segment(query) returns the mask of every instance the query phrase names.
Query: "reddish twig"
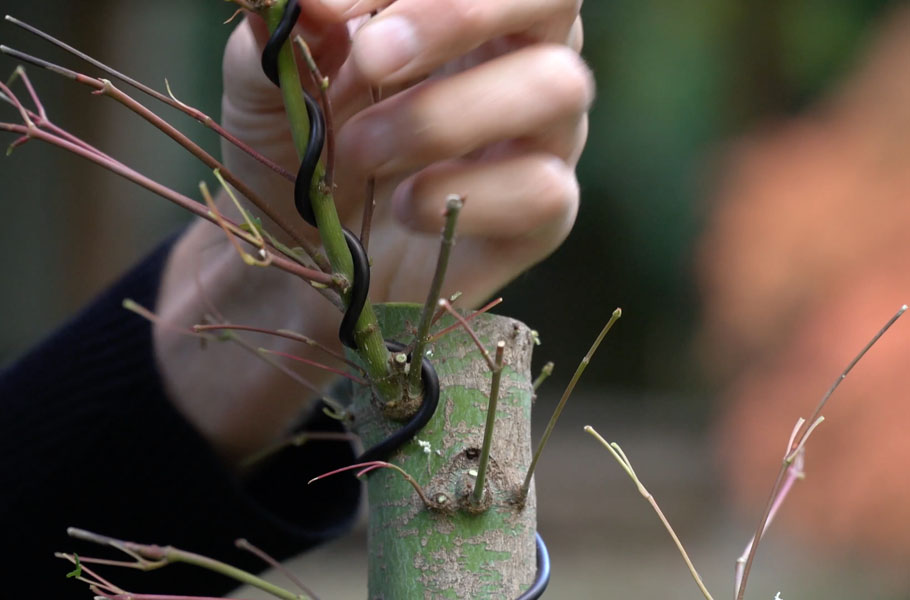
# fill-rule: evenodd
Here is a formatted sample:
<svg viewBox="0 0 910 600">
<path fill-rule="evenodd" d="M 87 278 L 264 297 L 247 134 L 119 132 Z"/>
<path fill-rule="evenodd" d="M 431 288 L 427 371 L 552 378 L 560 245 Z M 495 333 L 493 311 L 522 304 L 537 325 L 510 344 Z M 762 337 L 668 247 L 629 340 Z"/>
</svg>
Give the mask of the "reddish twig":
<svg viewBox="0 0 910 600">
<path fill-rule="evenodd" d="M 157 91 L 133 79 L 67 44 L 40 30 L 19 20 L 7 15 L 6 20 L 34 34 L 59 47 L 114 77 L 158 100 L 186 114 L 214 131 L 220 136 L 287 180 L 293 182 L 295 178 L 293 174 L 256 151 L 245 143 L 219 125 L 215 120 L 197 109 Z"/>
<path fill-rule="evenodd" d="M 308 359 L 283 352 L 260 347 L 258 351 L 280 356 L 318 368 L 338 375 L 346 378 L 359 385 L 365 386 L 369 383 L 365 380 L 340 369 L 334 368 L 319 362 Z"/>
<path fill-rule="evenodd" d="M 439 306 L 444 308 L 447 311 L 457 320 L 459 325 L 464 328 L 473 341 L 476 346 L 480 351 L 485 361 L 491 372 L 496 370 L 495 364 L 487 351 L 483 346 L 478 337 L 464 317 L 461 316 L 451 305 L 447 299 L 439 299 Z"/>
<path fill-rule="evenodd" d="M 73 554 L 61 553 L 57 552 L 54 556 L 68 561 L 77 567 L 76 572 L 66 575 L 87 584 L 93 589 L 102 588 L 112 593 L 127 593 L 126 591 L 112 583 L 92 570 L 84 564 L 85 561 Z M 88 573 L 94 580 L 86 578 L 81 573 Z"/>
<path fill-rule="evenodd" d="M 736 593 L 736 600 L 743 600 L 748 579 L 757 549 L 765 530 L 769 523 L 772 510 L 776 510 L 774 505 L 779 505 L 779 499 L 784 482 L 788 480 L 787 473 L 791 466 L 804 451 L 805 445 L 810 435 L 823 420 L 820 413 L 836 389 L 862 358 L 907 309 L 907 305 L 903 305 L 872 338 L 849 363 L 823 396 L 807 422 L 801 418 L 791 436 L 788 448 L 771 490 L 768 501 L 760 519 L 742 570 L 742 575 Z"/>
<path fill-rule="evenodd" d="M 306 586 L 288 569 L 268 554 L 244 538 L 235 540 L 235 546 L 243 550 L 250 552 L 281 573 L 290 581 L 313 600 L 319 600 L 316 594 Z M 158 600 L 156 599 L 147 599 L 150 600 Z"/>
<path fill-rule="evenodd" d="M 118 161 L 106 157 L 87 144 L 81 145 L 34 127 L 0 122 L 0 130 L 16 133 L 54 145 L 97 164 L 122 177 L 174 203 L 195 215 L 214 223 L 214 217 L 196 201 L 165 186 L 147 177 Z M 273 265 L 308 281 L 334 288 L 337 283 L 332 275 L 303 266 L 279 254 L 274 248 Z M 232 232 L 247 243 L 257 246 L 252 236 L 245 232 L 235 223 L 228 221 Z"/>
<path fill-rule="evenodd" d="M 333 350 L 311 338 L 298 333 L 287 330 L 274 330 L 252 326 L 221 323 L 216 324 L 199 324 L 193 326 L 193 331 L 199 332 L 206 331 L 229 330 L 240 330 L 260 333 L 293 340 L 304 343 L 344 363 L 364 375 L 365 373 L 364 369 L 354 362 L 349 360 L 339 353 Z"/>
<path fill-rule="evenodd" d="M 307 482 L 311 484 L 317 481 L 333 475 L 352 470 L 361 469 L 355 474 L 358 478 L 374 470 L 382 468 L 389 468 L 394 470 L 401 474 L 409 484 L 413 487 L 423 503 L 429 507 L 438 507 L 439 503 L 433 502 L 426 496 L 423 490 L 414 478 L 403 469 L 394 464 L 383 461 L 368 461 L 370 462 L 359 463 L 333 470 L 313 478 Z"/>
<path fill-rule="evenodd" d="M 305 596 L 293 593 L 241 569 L 209 557 L 170 546 L 162 546 L 132 542 L 72 527 L 67 529 L 68 535 L 77 539 L 114 548 L 130 556 L 134 561 L 111 561 L 113 560 L 80 557 L 80 563 L 104 564 L 132 568 L 145 571 L 158 569 L 174 563 L 184 563 L 218 573 L 241 583 L 251 585 L 284 600 L 304 600 Z"/>
<path fill-rule="evenodd" d="M 96 94 L 105 95 L 117 101 L 164 133 L 211 169 L 219 171 L 226 180 L 300 246 L 319 268 L 326 272 L 332 271 L 327 261 L 315 245 L 308 241 L 298 229 L 297 224 L 290 221 L 266 202 L 261 197 L 220 162 L 193 141 L 152 111 L 112 84 L 109 80 L 94 78 L 8 47 L 0 46 L 0 50 L 16 58 L 47 70 L 94 89 Z"/>
<path fill-rule="evenodd" d="M 467 322 L 469 322 L 477 316 L 490 310 L 502 302 L 504 298 L 500 297 L 491 301 L 476 311 L 463 318 Z M 460 323 L 456 323 L 445 328 L 429 337 L 430 342 L 436 341 L 448 333 L 462 325 Z M 433 322 L 437 321 L 439 317 L 446 312 L 445 308 L 441 308 L 434 317 Z"/>
</svg>

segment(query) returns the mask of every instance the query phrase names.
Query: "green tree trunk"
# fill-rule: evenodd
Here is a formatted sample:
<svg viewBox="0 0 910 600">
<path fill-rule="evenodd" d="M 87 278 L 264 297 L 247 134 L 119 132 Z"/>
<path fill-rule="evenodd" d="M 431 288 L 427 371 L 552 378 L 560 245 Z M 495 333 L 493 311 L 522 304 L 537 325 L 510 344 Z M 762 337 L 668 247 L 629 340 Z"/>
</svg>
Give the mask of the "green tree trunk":
<svg viewBox="0 0 910 600">
<path fill-rule="evenodd" d="M 461 327 L 427 346 L 426 354 L 439 374 L 441 389 L 439 405 L 434 417 L 420 433 L 389 459 L 415 477 L 435 507 L 429 509 L 400 474 L 387 468 L 368 474 L 369 522 L 369 600 L 460 598 L 515 598 L 533 582 L 536 572 L 536 503 L 533 487 L 523 507 L 514 502 L 531 459 L 530 420 L 532 393 L 530 363 L 533 342 L 529 328 L 514 319 L 484 314 L 470 322 L 490 355 L 500 339 L 507 344 L 484 499 L 479 508 L 473 507 L 471 499 L 484 432 L 491 380 L 490 369 L 466 332 Z M 354 393 L 355 427 L 367 449 L 402 425 L 383 416 L 380 403 L 369 388 L 362 387 Z M 412 342 L 421 307 L 399 304 L 375 307 L 385 337 L 407 344 Z M 454 321 L 448 316 L 435 325 L 437 331 Z"/>
</svg>

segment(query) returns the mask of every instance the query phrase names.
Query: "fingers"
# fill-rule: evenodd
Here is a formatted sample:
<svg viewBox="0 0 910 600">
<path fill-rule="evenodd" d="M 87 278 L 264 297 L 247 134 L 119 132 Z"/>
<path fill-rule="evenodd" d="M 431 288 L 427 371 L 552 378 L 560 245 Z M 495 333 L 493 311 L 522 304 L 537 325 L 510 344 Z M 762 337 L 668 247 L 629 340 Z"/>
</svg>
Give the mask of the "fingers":
<svg viewBox="0 0 910 600">
<path fill-rule="evenodd" d="M 345 18 L 366 15 L 373 9 L 385 8 L 359 30 L 355 37 L 352 52 L 361 71 L 374 83 L 388 84 L 401 82 L 424 75 L 450 60 L 459 57 L 493 39 L 515 35 L 539 42 L 567 43 L 582 4 L 578 0 L 406 0 L 321 0 L 323 6 L 331 5 Z"/>
<path fill-rule="evenodd" d="M 225 50 L 223 67 L 225 83 L 225 93 L 237 107 L 253 110 L 283 110 L 280 94 L 277 89 L 262 71 L 260 56 L 269 35 L 265 22 L 256 15 L 250 14 L 232 32 Z M 294 29 L 291 39 L 298 34 L 305 38 L 314 57 L 324 74 L 333 76 L 346 58 L 350 42 L 346 27 L 340 24 L 330 24 L 310 20 L 305 28 L 299 25 Z M 309 82 L 310 77 L 306 75 L 300 78 L 305 83 Z"/>
<path fill-rule="evenodd" d="M 415 175 L 398 188 L 392 206 L 396 218 L 411 229 L 428 233 L 437 233 L 442 226 L 445 198 L 453 192 L 465 197 L 465 204 L 459 218 L 458 230 L 460 234 L 494 239 L 535 238 L 542 245 L 555 247 L 568 234 L 578 209 L 579 191 L 573 169 L 551 154 L 527 154 L 478 163 L 471 161 L 451 161 L 428 168 Z"/>
<path fill-rule="evenodd" d="M 568 39 L 566 44 L 576 52 L 582 52 L 584 36 L 583 35 L 583 28 L 580 14 L 575 20 L 570 30 Z"/>
<path fill-rule="evenodd" d="M 569 161 L 577 155 L 585 136 L 579 140 L 578 127 L 593 97 L 593 81 L 587 68 L 576 53 L 564 46 L 536 44 L 443 79 L 429 80 L 359 113 L 341 128 L 338 137 L 338 150 L 352 169 L 379 176 L 408 172 L 436 161 L 459 157 L 504 140 L 523 140 L 531 147 L 549 151 Z"/>
</svg>

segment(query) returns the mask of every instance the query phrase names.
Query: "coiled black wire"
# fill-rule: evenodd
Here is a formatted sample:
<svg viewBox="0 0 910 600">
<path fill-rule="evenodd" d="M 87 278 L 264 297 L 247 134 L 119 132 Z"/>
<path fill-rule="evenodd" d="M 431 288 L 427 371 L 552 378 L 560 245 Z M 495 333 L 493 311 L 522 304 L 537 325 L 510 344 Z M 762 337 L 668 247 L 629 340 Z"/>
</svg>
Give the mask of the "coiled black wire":
<svg viewBox="0 0 910 600">
<path fill-rule="evenodd" d="M 424 356 L 421 361 L 423 392 L 423 400 L 417 412 L 408 423 L 385 439 L 364 452 L 356 461 L 360 463 L 384 459 L 414 436 L 418 431 L 424 427 L 434 414 L 438 404 L 440 387 L 437 373 L 428 359 Z M 387 340 L 386 345 L 392 352 L 401 352 L 405 349 L 404 345 L 397 342 Z"/>
<path fill-rule="evenodd" d="M 299 215 L 310 225 L 317 226 L 310 196 L 312 183 L 325 140 L 325 123 L 322 111 L 310 94 L 303 90 L 310 125 L 308 141 L 294 184 L 294 202 Z M 385 459 L 405 443 L 428 422 L 435 412 L 439 397 L 439 380 L 434 368 L 428 359 L 421 357 L 422 380 L 424 388 L 423 401 L 415 416 L 404 426 L 363 453 L 357 461 L 362 462 Z M 355 327 L 366 301 L 370 283 L 369 261 L 365 249 L 355 234 L 346 228 L 341 228 L 353 260 L 353 275 L 348 304 L 339 329 L 339 338 L 345 346 L 356 350 Z M 288 0 L 281 19 L 265 45 L 261 57 L 261 65 L 265 74 L 275 85 L 280 87 L 278 72 L 278 55 L 281 48 L 287 41 L 302 11 L 297 0 Z M 535 600 L 541 597 L 549 582 L 550 564 L 546 547 L 540 535 L 536 533 L 537 561 L 537 574 L 534 584 L 516 600 Z M 397 342 L 385 341 L 391 351 L 402 352 L 405 346 Z"/>
<path fill-rule="evenodd" d="M 310 126 L 307 144 L 295 181 L 294 192 L 295 207 L 302 218 L 309 224 L 316 227 L 317 225 L 310 198 L 310 188 L 325 141 L 325 122 L 322 111 L 311 95 L 304 90 L 304 95 Z M 344 237 L 353 261 L 353 274 L 348 303 L 339 328 L 339 338 L 345 346 L 357 350 L 357 345 L 354 333 L 357 321 L 366 302 L 370 283 L 370 271 L 368 258 L 363 246 L 355 234 L 346 228 L 342 228 Z M 276 86 L 280 86 L 277 64 L 279 51 L 288 38 L 300 14 L 300 8 L 297 0 L 288 0 L 281 20 L 264 47 L 261 58 L 262 70 Z"/>
<path fill-rule="evenodd" d="M 530 588 L 520 595 L 516 600 L 536 600 L 542 597 L 550 581 L 550 560 L 547 548 L 540 534 L 536 532 L 535 536 L 537 557 L 536 562 L 537 573 L 535 579 Z"/>
</svg>

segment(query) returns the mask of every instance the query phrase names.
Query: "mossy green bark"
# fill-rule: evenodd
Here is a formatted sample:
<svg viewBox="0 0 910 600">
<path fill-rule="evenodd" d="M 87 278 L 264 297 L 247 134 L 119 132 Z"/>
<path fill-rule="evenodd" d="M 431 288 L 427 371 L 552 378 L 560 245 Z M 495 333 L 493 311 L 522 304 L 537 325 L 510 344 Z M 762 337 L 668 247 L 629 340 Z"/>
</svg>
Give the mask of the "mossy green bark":
<svg viewBox="0 0 910 600">
<path fill-rule="evenodd" d="M 418 481 L 437 508 L 427 508 L 402 476 L 388 469 L 368 474 L 369 518 L 369 600 L 460 598 L 514 598 L 530 585 L 536 575 L 535 535 L 536 527 L 536 502 L 532 491 L 523 507 L 514 502 L 531 458 L 530 417 L 532 394 L 530 360 L 533 343 L 529 329 L 517 320 L 482 314 L 470 322 L 490 353 L 500 339 L 506 342 L 505 359 L 483 509 L 471 507 L 471 497 L 486 420 L 491 374 L 480 352 L 461 327 L 426 347 L 426 353 L 440 377 L 441 395 L 435 416 L 417 436 L 389 459 L 403 468 Z M 368 449 L 402 424 L 384 417 L 380 403 L 369 388 L 355 389 L 354 404 L 355 428 Z M 378 305 L 375 309 L 385 337 L 406 344 L 412 342 L 421 309 L 417 305 Z M 453 321 L 445 317 L 433 329 L 438 331 Z"/>
</svg>

